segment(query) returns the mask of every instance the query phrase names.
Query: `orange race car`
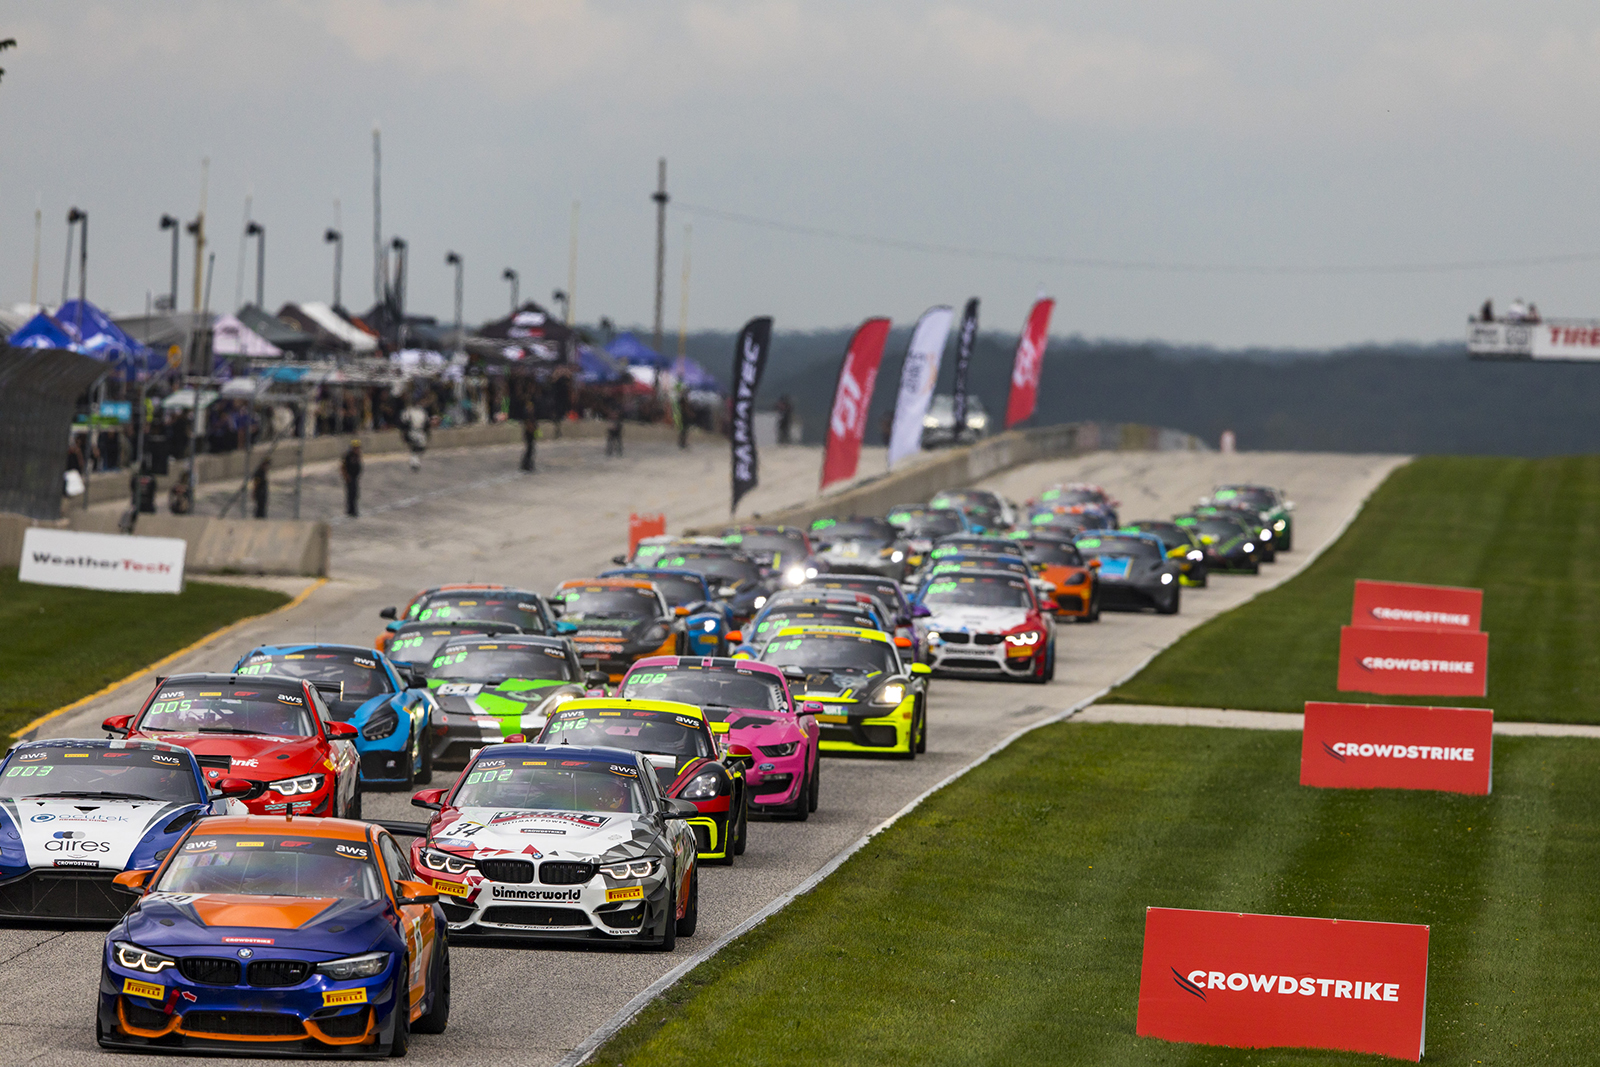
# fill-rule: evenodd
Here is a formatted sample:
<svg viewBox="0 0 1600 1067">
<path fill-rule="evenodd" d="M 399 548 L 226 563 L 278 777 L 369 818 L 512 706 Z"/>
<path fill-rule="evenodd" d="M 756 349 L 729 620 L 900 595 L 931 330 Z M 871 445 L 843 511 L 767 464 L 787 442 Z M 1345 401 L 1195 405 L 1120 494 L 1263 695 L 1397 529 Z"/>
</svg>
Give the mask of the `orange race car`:
<svg viewBox="0 0 1600 1067">
<path fill-rule="evenodd" d="M 1015 543 L 1019 551 L 1038 576 L 1054 585 L 1055 592 L 1041 601 L 1059 618 L 1085 622 L 1098 622 L 1100 615 L 1100 601 L 1097 560 L 1086 562 L 1074 543 L 1074 533 L 1044 527 L 1010 531 L 1003 536 Z"/>
<path fill-rule="evenodd" d="M 658 589 L 648 581 L 614 578 L 570 580 L 561 584 L 549 600 L 549 605 L 573 640 L 584 669 L 607 672 L 612 682 L 618 682 L 634 662 L 644 657 L 676 654 L 678 638 L 673 629 L 677 618 Z"/>
</svg>

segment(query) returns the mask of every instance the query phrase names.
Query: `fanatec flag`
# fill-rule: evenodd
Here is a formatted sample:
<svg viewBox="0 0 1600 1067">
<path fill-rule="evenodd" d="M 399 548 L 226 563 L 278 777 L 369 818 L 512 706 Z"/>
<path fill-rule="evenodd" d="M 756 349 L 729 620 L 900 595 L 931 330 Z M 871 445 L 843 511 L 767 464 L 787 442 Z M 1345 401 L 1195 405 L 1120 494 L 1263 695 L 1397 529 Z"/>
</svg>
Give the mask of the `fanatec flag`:
<svg viewBox="0 0 1600 1067">
<path fill-rule="evenodd" d="M 732 376 L 733 390 L 731 438 L 732 457 L 731 462 L 732 495 L 730 514 L 735 512 L 742 497 L 758 484 L 758 456 L 753 430 L 753 411 L 755 399 L 769 351 L 772 318 L 764 316 L 752 319 L 742 329 L 736 343 Z"/>
<path fill-rule="evenodd" d="M 954 316 L 953 307 L 937 305 L 925 312 L 918 321 L 911 337 L 902 369 L 888 449 L 888 467 L 892 469 L 901 459 L 920 453 L 923 422 L 937 381 L 942 354 Z"/>
<path fill-rule="evenodd" d="M 1048 338 L 1049 322 L 1054 303 L 1053 299 L 1041 298 L 1034 304 L 1019 342 L 1014 361 L 1005 424 L 1008 430 L 1028 418 L 1035 412 L 1042 363 Z"/>
<path fill-rule="evenodd" d="M 967 392 L 968 370 L 978 325 L 979 298 L 973 297 L 966 304 L 959 330 L 953 389 L 953 432 L 958 439 L 964 431 L 967 403 Z"/>
<path fill-rule="evenodd" d="M 873 318 L 865 321 L 853 335 L 842 362 L 829 417 L 821 483 L 822 488 L 855 475 L 865 431 L 869 407 L 890 323 L 889 318 Z"/>
</svg>

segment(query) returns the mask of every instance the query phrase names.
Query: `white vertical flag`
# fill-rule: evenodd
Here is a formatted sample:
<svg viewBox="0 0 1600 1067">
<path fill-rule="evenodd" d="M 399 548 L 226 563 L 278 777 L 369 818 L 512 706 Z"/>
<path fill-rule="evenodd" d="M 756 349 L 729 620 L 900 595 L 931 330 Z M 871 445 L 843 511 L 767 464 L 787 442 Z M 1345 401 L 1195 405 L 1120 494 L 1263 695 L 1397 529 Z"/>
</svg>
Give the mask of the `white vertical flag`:
<svg viewBox="0 0 1600 1067">
<path fill-rule="evenodd" d="M 901 460 L 920 452 L 923 423 L 937 381 L 942 354 L 953 322 L 953 307 L 940 305 L 929 309 L 919 319 L 911 336 L 903 366 L 888 451 L 888 464 L 891 469 Z"/>
</svg>

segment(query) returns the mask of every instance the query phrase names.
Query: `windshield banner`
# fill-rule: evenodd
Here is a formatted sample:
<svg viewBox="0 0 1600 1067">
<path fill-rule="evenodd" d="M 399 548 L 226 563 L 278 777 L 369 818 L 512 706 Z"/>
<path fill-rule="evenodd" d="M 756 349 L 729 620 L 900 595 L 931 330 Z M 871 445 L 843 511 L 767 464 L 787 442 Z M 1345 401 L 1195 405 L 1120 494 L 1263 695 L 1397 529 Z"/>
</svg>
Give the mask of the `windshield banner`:
<svg viewBox="0 0 1600 1067">
<path fill-rule="evenodd" d="M 182 593 L 187 542 L 178 538 L 111 535 L 34 527 L 25 529 L 18 578 L 20 582 L 115 591 Z"/>
<path fill-rule="evenodd" d="M 1041 298 L 1033 304 L 1015 354 L 1005 424 L 1009 429 L 1034 415 L 1043 361 L 1048 340 L 1049 323 L 1054 303 L 1053 299 Z"/>
<path fill-rule="evenodd" d="M 1479 589 L 1364 580 L 1356 580 L 1351 626 L 1474 632 L 1481 629 L 1483 592 Z"/>
<path fill-rule="evenodd" d="M 1294 1047 L 1345 1050 L 1419 1061 L 1423 1054 L 1429 927 L 1420 925 L 1161 908 L 1147 908 L 1136 1033 L 1169 1041 L 1247 1048 Z"/>
<path fill-rule="evenodd" d="M 821 488 L 852 478 L 856 474 L 872 396 L 890 323 L 889 318 L 873 318 L 865 321 L 853 335 L 842 361 L 829 417 L 821 482 Z"/>
<path fill-rule="evenodd" d="M 958 333 L 957 350 L 952 392 L 953 408 L 952 435 L 958 442 L 965 432 L 968 372 L 978 326 L 979 298 L 973 297 L 966 303 Z"/>
<path fill-rule="evenodd" d="M 924 312 L 913 331 L 903 364 L 890 437 L 887 462 L 890 469 L 902 460 L 920 453 L 923 424 L 937 381 L 942 354 L 951 328 L 954 312 L 950 306 L 936 306 Z"/>
<path fill-rule="evenodd" d="M 731 471 L 732 485 L 730 515 L 734 514 L 742 497 L 758 484 L 758 457 L 753 428 L 754 403 L 769 351 L 772 322 L 772 317 L 758 317 L 751 320 L 743 327 L 737 340 L 732 375 L 733 388 L 732 421 L 730 432 L 732 455 Z"/>
<path fill-rule="evenodd" d="M 1341 628 L 1337 690 L 1392 695 L 1453 696 L 1486 696 L 1488 633 L 1347 626 Z"/>
<path fill-rule="evenodd" d="M 1301 785 L 1323 788 L 1389 788 L 1434 790 L 1486 796 L 1492 790 L 1492 710 L 1485 709 L 1306 702 L 1300 780 Z"/>
</svg>

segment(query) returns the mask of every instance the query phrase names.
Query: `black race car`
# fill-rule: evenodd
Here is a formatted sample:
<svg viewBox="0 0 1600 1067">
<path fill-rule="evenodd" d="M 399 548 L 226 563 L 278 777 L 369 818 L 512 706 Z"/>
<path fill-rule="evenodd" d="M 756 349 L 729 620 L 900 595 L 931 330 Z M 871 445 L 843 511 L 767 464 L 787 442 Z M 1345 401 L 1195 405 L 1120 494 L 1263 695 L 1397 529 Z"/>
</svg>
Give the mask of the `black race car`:
<svg viewBox="0 0 1600 1067">
<path fill-rule="evenodd" d="M 1208 571 L 1232 571 L 1258 574 L 1261 562 L 1259 546 L 1248 529 L 1237 517 L 1230 514 L 1180 515 L 1174 517 L 1174 523 L 1193 531 L 1200 541 L 1205 552 Z"/>
<path fill-rule="evenodd" d="M 1166 547 L 1168 556 L 1182 562 L 1182 584 L 1191 587 L 1205 587 L 1208 583 L 1209 570 L 1204 546 L 1190 527 L 1182 526 L 1175 522 L 1147 519 L 1125 524 L 1123 531 L 1152 534 L 1160 538 Z"/>
<path fill-rule="evenodd" d="M 811 523 L 810 536 L 820 571 L 847 574 L 875 574 L 899 581 L 910 567 L 907 561 L 909 549 L 901 529 L 882 518 L 870 517 L 865 518 L 852 517 L 843 519 L 823 518 Z"/>
<path fill-rule="evenodd" d="M 1099 562 L 1098 583 L 1102 608 L 1106 610 L 1139 610 L 1152 607 L 1159 614 L 1177 614 L 1180 603 L 1181 562 L 1167 557 L 1163 541 L 1151 534 L 1097 531 L 1078 539 L 1076 546 L 1085 557 Z"/>
</svg>

